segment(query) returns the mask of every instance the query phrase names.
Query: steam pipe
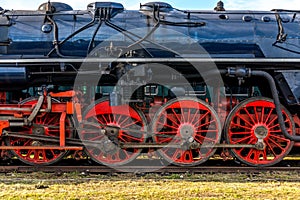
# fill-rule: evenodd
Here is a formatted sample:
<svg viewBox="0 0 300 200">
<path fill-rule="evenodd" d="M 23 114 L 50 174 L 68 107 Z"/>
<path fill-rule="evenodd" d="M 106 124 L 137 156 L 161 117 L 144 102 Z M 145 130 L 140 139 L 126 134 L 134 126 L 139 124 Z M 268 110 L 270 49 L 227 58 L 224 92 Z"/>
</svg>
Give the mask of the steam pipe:
<svg viewBox="0 0 300 200">
<path fill-rule="evenodd" d="M 300 136 L 294 136 L 289 134 L 286 129 L 285 125 L 284 120 L 281 109 L 281 106 L 277 92 L 277 91 L 274 79 L 273 78 L 270 74 L 264 71 L 259 71 L 255 70 L 251 72 L 252 77 L 253 76 L 259 76 L 265 78 L 268 82 L 270 86 L 275 106 L 275 109 L 277 113 L 278 117 L 278 119 L 281 130 L 286 138 L 287 138 L 293 141 L 299 142 L 300 140 Z"/>
<path fill-rule="evenodd" d="M 228 67 L 227 72 L 224 70 L 220 71 L 221 74 L 225 74 L 229 76 L 233 76 L 243 78 L 243 77 L 258 76 L 265 78 L 268 82 L 270 86 L 273 99 L 275 106 L 275 110 L 277 114 L 280 128 L 284 136 L 289 139 L 296 142 L 300 142 L 300 136 L 290 135 L 287 131 L 285 127 L 284 121 L 281 109 L 280 110 L 281 106 L 277 92 L 276 85 L 274 80 L 272 76 L 268 73 L 264 71 L 253 70 L 247 69 L 243 67 L 238 67 L 240 68 L 229 68 Z"/>
<path fill-rule="evenodd" d="M 257 76 L 264 78 L 268 81 L 269 85 L 270 86 L 273 99 L 275 105 L 275 109 L 278 117 L 278 121 L 280 126 L 280 128 L 285 137 L 293 141 L 299 142 L 300 140 L 300 136 L 290 135 L 287 131 L 285 125 L 284 120 L 281 109 L 281 106 L 277 92 L 276 85 L 274 80 L 272 76 L 268 73 L 264 71 L 260 71 L 256 70 L 251 71 L 250 69 L 242 68 L 229 68 L 228 67 L 227 72 L 223 70 L 219 72 L 222 74 L 225 74 L 229 76 L 234 76 L 240 78 L 244 77 Z"/>
</svg>

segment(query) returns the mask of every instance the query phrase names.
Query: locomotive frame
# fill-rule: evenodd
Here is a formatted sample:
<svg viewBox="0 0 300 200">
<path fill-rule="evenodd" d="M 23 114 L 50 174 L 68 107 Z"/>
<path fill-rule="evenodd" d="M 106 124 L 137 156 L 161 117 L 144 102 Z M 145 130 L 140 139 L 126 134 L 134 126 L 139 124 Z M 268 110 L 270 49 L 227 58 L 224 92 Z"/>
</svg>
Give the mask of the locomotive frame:
<svg viewBox="0 0 300 200">
<path fill-rule="evenodd" d="M 14 23 L 27 22 L 23 18 L 35 16 L 43 17 L 44 21 L 40 31 L 51 38 L 51 43 L 45 41 L 46 56 L 37 56 L 27 52 L 31 49 L 21 46 L 29 43 L 20 39 L 2 41 L 0 68 L 1 95 L 0 114 L 1 154 L 11 156 L 8 151 L 25 163 L 32 165 L 47 165 L 56 163 L 65 157 L 69 151 L 83 151 L 96 162 L 111 166 L 118 166 L 131 162 L 143 152 L 156 151 L 168 162 L 182 166 L 190 166 L 202 164 L 215 154 L 218 148 L 231 149 L 234 157 L 249 165 L 256 166 L 269 166 L 280 162 L 300 140 L 299 131 L 299 113 L 298 92 L 291 87 L 291 81 L 287 78 L 290 72 L 297 75 L 300 62 L 296 46 L 292 49 L 284 42 L 289 39 L 285 31 L 283 23 L 287 23 L 281 14 L 292 16 L 292 23 L 297 23 L 296 18 L 299 11 L 276 10 L 272 12 L 253 13 L 254 18 L 247 12 L 233 12 L 222 10 L 212 11 L 180 11 L 165 3 L 155 2 L 142 5 L 138 16 L 147 21 L 147 27 L 153 24 L 143 37 L 124 29 L 112 21 L 117 16 L 125 10 L 121 4 L 108 2 L 96 2 L 88 5 L 88 11 L 73 11 L 65 4 L 47 2 L 40 6 L 40 10 L 31 12 L 3 11 L 1 21 L 8 20 L 2 26 L 3 37 L 10 27 L 14 27 Z M 267 23 L 273 19 L 262 15 L 269 14 L 274 15 L 274 22 L 278 28 L 275 41 L 269 49 L 260 49 L 257 44 L 237 44 L 233 47 L 223 44 L 225 48 L 209 57 L 202 57 L 204 52 L 195 52 L 202 55 L 195 56 L 194 51 L 187 57 L 176 55 L 176 51 L 149 38 L 163 26 L 179 27 L 184 29 L 201 28 L 211 22 L 201 16 L 195 19 L 195 15 L 216 16 L 221 20 L 228 20 L 229 15 L 242 17 L 243 23 L 253 21 L 256 15 L 263 16 L 262 21 Z M 109 40 L 102 46 L 95 45 L 98 32 L 102 25 L 121 33 L 132 42 L 128 45 Z M 61 26 L 58 22 L 76 21 L 78 16 L 92 16 L 82 19 L 84 25 L 63 38 L 58 37 Z M 95 27 L 91 39 L 70 55 L 64 54 L 77 46 L 77 41 L 72 43 L 69 41 L 91 27 Z M 227 86 L 210 88 L 205 82 L 206 76 L 213 80 L 218 75 Z M 181 75 L 161 73 L 151 65 L 165 65 Z M 173 79 L 165 85 L 153 83 L 153 74 L 157 76 L 162 75 L 164 80 Z M 174 10 L 187 17 L 183 20 L 171 21 L 173 14 L 164 14 Z M 99 89 L 107 89 L 108 96 L 100 92 L 102 98 L 98 98 L 94 92 Z M 203 45 L 214 52 L 220 49 L 204 41 Z M 98 81 L 94 88 L 89 88 L 89 79 Z M 181 85 L 186 81 L 191 85 L 192 92 Z M 225 99 L 221 94 L 226 87 L 231 91 L 225 94 Z M 55 87 L 65 85 L 67 90 L 61 91 Z M 215 67 L 203 69 L 209 63 L 214 63 Z M 81 52 L 92 55 L 86 58 L 78 53 Z M 254 89 L 266 96 L 254 95 Z M 194 65 L 202 68 L 199 75 Z M 206 96 L 208 92 L 214 93 L 215 97 Z M 237 94 L 231 92 L 238 87 Z M 88 68 L 80 68 L 88 63 Z M 252 52 L 252 58 L 246 52 Z M 38 88 L 38 92 L 29 91 Z M 34 45 L 41 45 L 38 40 Z M 266 51 L 271 51 L 268 57 Z M 265 83 L 269 88 L 263 88 Z M 110 85 L 116 88 L 110 90 Z M 30 98 L 23 98 L 29 94 Z M 299 39 L 293 36 L 293 40 Z"/>
</svg>

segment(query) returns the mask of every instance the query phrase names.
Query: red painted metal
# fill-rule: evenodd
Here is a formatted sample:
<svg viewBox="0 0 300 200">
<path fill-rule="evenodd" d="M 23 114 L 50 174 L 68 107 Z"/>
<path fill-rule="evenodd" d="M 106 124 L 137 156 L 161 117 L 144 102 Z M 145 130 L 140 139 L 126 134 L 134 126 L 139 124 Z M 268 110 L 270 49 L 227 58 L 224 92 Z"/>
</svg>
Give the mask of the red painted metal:
<svg viewBox="0 0 300 200">
<path fill-rule="evenodd" d="M 74 103 L 72 102 L 66 102 L 66 113 L 69 114 L 73 114 L 74 112 Z"/>
<path fill-rule="evenodd" d="M 5 104 L 6 102 L 6 92 L 0 92 L 0 104 Z"/>
<path fill-rule="evenodd" d="M 20 151 L 25 150 L 35 150 L 33 151 L 42 150 L 62 150 L 60 151 L 67 150 L 83 150 L 83 147 L 81 146 L 62 146 L 62 147 L 55 145 L 57 146 L 52 145 L 54 146 L 1 146 L 0 149 L 3 150 L 16 150 Z"/>
<path fill-rule="evenodd" d="M 73 90 L 68 90 L 70 91 L 59 92 L 57 93 L 51 92 L 48 94 L 52 97 L 57 98 L 74 97 L 76 94 L 77 93 Z"/>
<path fill-rule="evenodd" d="M 87 153 L 94 160 L 99 163 L 112 166 L 117 165 L 122 165 L 127 163 L 133 160 L 140 154 L 141 150 L 136 148 L 132 149 L 123 149 L 118 146 L 118 142 L 127 143 L 141 143 L 145 142 L 146 137 L 142 134 L 132 133 L 124 130 L 120 130 L 116 135 L 111 136 L 105 135 L 100 132 L 100 128 L 105 128 L 106 125 L 110 126 L 114 126 L 127 129 L 141 130 L 145 130 L 145 126 L 146 122 L 142 114 L 128 105 L 115 106 L 111 107 L 108 99 L 100 99 L 92 106 L 90 106 L 84 116 L 84 120 L 90 124 L 85 123 L 83 131 L 80 132 L 79 135 L 82 140 L 97 141 L 101 143 L 96 147 L 88 146 L 86 147 Z"/>
<path fill-rule="evenodd" d="M 69 147 L 64 147 L 65 143 L 61 143 L 61 147 L 54 143 L 22 138 L 6 137 L 5 141 L 7 146 L 12 149 L 12 153 L 18 157 L 22 162 L 32 165 L 48 165 L 57 162 L 63 158 L 68 152 Z M 46 136 L 60 137 L 63 130 L 65 136 L 61 137 L 61 141 L 66 141 L 62 138 L 73 138 L 73 124 L 70 118 L 65 116 L 65 114 L 57 113 L 52 113 L 43 112 L 45 113 L 40 113 L 34 118 L 33 122 L 33 126 L 13 127 L 8 128 L 7 130 L 13 132 L 20 132 L 24 134 L 40 134 Z M 34 105 L 37 103 L 37 99 L 29 99 L 28 101 L 24 101 L 23 104 L 28 105 Z M 64 123 L 65 127 L 65 130 L 61 129 L 61 123 Z M 43 109 L 47 107 L 46 105 L 43 105 Z M 74 147 L 75 149 L 79 149 L 78 147 Z M 23 146 L 25 148 L 19 148 Z"/>
<path fill-rule="evenodd" d="M 7 120 L 3 120 L 1 121 L 0 122 L 0 136 L 2 136 L 3 130 L 9 127 L 10 126 L 8 121 Z"/>
<path fill-rule="evenodd" d="M 59 103 L 61 102 L 55 102 L 51 103 L 51 111 L 52 113 L 56 113 L 67 112 L 67 103 L 65 102 Z"/>
<path fill-rule="evenodd" d="M 59 126 L 60 128 L 60 147 L 64 147 L 65 145 L 66 136 L 65 133 L 65 128 L 66 116 L 66 112 L 62 112 L 60 118 Z"/>
<path fill-rule="evenodd" d="M 75 103 L 74 105 L 77 118 L 78 122 L 82 122 L 82 117 L 81 104 L 79 103 Z"/>
<path fill-rule="evenodd" d="M 257 166 L 271 166 L 281 161 L 290 151 L 293 145 L 293 142 L 285 138 L 278 123 L 278 119 L 274 103 L 270 99 L 258 97 L 245 100 L 245 101 L 237 105 L 229 115 L 225 125 L 225 132 L 226 140 L 231 144 L 257 144 L 259 137 L 263 142 L 266 147 L 262 150 L 247 148 L 240 148 L 232 149 L 233 154 L 240 160 L 248 165 Z M 282 111 L 284 118 L 286 127 L 289 133 L 291 134 L 295 133 L 295 131 L 292 117 L 286 109 L 282 106 Z M 260 128 L 266 131 L 267 134 L 261 138 L 257 133 Z"/>
<path fill-rule="evenodd" d="M 88 144 L 85 151 L 94 160 L 99 163 L 113 166 L 126 164 L 134 159 L 141 153 L 142 149 L 137 147 L 119 148 L 125 144 L 145 144 L 146 136 L 142 131 L 147 131 L 145 115 L 128 105 L 110 107 L 108 99 L 97 100 L 94 105 L 89 106 L 82 118 L 80 96 L 81 95 L 74 91 L 44 94 L 46 97 L 41 108 L 31 123 L 26 123 L 26 119 L 34 110 L 37 100 L 33 98 L 26 100 L 19 104 L 0 104 L 0 134 L 5 130 L 9 132 L 31 134 L 39 134 L 43 136 L 52 136 L 60 139 L 59 144 L 36 139 L 32 139 L 10 136 L 5 136 L 6 146 L 1 146 L 0 151 L 10 150 L 23 162 L 33 165 L 46 165 L 54 163 L 63 158 L 69 150 L 83 150 L 83 146 L 66 146 L 66 138 L 72 138 L 74 133 L 71 117 L 74 113 L 79 123 L 83 122 L 83 128 L 79 135 L 81 139 L 89 141 L 98 141 L 97 146 Z M 218 113 L 207 103 L 195 98 L 183 97 L 166 102 L 166 99 L 156 98 L 150 109 L 145 106 L 140 109 L 145 110 L 149 109 L 148 120 L 152 120 L 152 128 L 150 132 L 154 133 L 153 139 L 155 143 L 160 144 L 175 143 L 182 148 L 167 146 L 157 151 L 167 160 L 177 165 L 188 166 L 198 165 L 204 162 L 215 153 L 216 148 L 207 148 L 220 142 L 221 136 L 221 127 L 220 118 L 224 119 L 233 105 L 237 104 L 227 118 L 225 125 L 225 136 L 228 143 L 233 144 L 256 144 L 259 140 L 264 142 L 265 150 L 246 148 L 236 148 L 232 150 L 233 155 L 246 164 L 254 166 L 271 166 L 282 160 L 290 151 L 294 143 L 284 137 L 279 126 L 274 104 L 270 99 L 262 98 L 253 98 L 240 103 L 235 99 L 220 100 Z M 286 109 L 282 107 L 283 114 L 287 130 L 291 134 L 300 134 L 300 121 L 297 115 L 291 116 Z M 266 130 L 268 134 L 262 139 L 257 134 L 262 130 Z M 48 95 L 61 99 L 62 103 L 51 99 Z M 113 131 L 105 133 L 99 129 L 110 130 L 109 125 Z M 127 131 L 131 129 L 141 131 L 141 133 Z M 193 149 L 189 147 L 192 142 L 196 143 Z M 121 130 L 112 128 L 118 126 Z M 297 127 L 295 132 L 294 121 Z M 199 144 L 204 146 L 199 148 Z"/>
<path fill-rule="evenodd" d="M 76 112 L 78 119 L 82 122 L 81 109 L 81 104 L 78 102 L 77 93 L 71 90 L 66 92 L 52 93 L 47 94 L 45 90 L 43 94 L 45 97 L 49 95 L 53 98 L 67 98 L 67 101 L 60 102 L 53 99 L 49 103 L 49 98 L 45 98 L 41 108 L 33 118 L 32 125 L 27 123 L 26 120 L 32 113 L 38 101 L 36 98 L 30 98 L 23 101 L 18 104 L 0 104 L 0 114 L 3 118 L 0 121 L 0 135 L 5 130 L 9 132 L 18 132 L 28 134 L 39 134 L 45 136 L 51 136 L 60 138 L 59 146 L 56 144 L 39 140 L 28 139 L 19 137 L 6 136 L 5 141 L 7 146 L 0 147 L 3 150 L 10 150 L 22 161 L 28 164 L 46 165 L 51 164 L 60 160 L 67 154 L 68 150 L 82 150 L 84 147 L 74 147 L 66 146 L 66 138 L 73 138 L 73 123 L 70 117 Z"/>
<path fill-rule="evenodd" d="M 220 142 L 221 136 L 221 124 L 216 113 L 206 102 L 191 98 L 178 98 L 167 103 L 158 111 L 154 118 L 152 129 L 153 133 L 155 134 L 153 138 L 156 143 L 167 143 L 171 142 L 179 144 L 183 143 L 191 138 L 196 142 L 202 145 L 209 144 L 216 144 Z M 165 148 L 158 150 L 161 155 L 169 162 L 179 165 L 197 165 L 205 162 L 208 158 L 214 154 L 216 149 L 212 148 L 199 148 L 195 149 L 181 148 L 169 148 L 166 144 Z"/>
</svg>

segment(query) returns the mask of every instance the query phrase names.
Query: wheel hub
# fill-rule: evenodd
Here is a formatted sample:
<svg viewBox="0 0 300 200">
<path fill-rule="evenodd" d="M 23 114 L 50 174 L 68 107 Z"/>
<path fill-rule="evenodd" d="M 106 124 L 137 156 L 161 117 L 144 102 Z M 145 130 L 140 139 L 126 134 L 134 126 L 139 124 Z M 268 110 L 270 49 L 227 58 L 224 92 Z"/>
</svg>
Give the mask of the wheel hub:
<svg viewBox="0 0 300 200">
<path fill-rule="evenodd" d="M 45 134 L 45 130 L 44 127 L 40 126 L 36 126 L 32 128 L 32 130 L 33 134 L 38 135 L 44 135 Z"/>
<path fill-rule="evenodd" d="M 101 143 L 99 145 L 99 149 L 100 147 L 101 151 L 106 153 L 113 154 L 117 152 L 119 148 L 120 147 L 116 144 L 118 143 L 117 139 L 105 137 L 101 139 Z"/>
<path fill-rule="evenodd" d="M 268 133 L 269 132 L 267 127 L 263 125 L 258 125 L 260 126 L 256 126 L 254 129 L 254 132 L 255 136 L 259 139 L 263 139 L 267 137 Z"/>
<path fill-rule="evenodd" d="M 194 127 L 188 124 L 184 124 L 186 125 L 182 125 L 179 129 L 179 132 L 182 138 L 187 139 L 193 137 L 194 131 L 195 133 Z"/>
<path fill-rule="evenodd" d="M 42 146 L 44 144 L 39 141 L 32 141 L 31 144 L 31 146 Z"/>
</svg>

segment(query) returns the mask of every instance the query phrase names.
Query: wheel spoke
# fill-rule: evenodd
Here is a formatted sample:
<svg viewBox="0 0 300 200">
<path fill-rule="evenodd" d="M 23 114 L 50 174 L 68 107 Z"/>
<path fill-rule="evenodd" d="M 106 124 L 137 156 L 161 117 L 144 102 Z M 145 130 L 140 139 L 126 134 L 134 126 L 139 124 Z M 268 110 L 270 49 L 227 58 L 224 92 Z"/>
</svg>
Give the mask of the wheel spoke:
<svg viewBox="0 0 300 200">
<path fill-rule="evenodd" d="M 209 113 L 208 110 L 206 113 L 199 118 L 200 119 L 196 121 L 193 125 L 195 125 L 202 121 Z"/>
<path fill-rule="evenodd" d="M 177 130 L 179 128 L 176 126 L 170 125 L 165 123 L 159 122 L 156 123 L 159 124 L 163 125 L 163 127 L 167 127 L 172 129 L 175 130 L 173 129 Z"/>
<path fill-rule="evenodd" d="M 247 142 L 243 144 L 252 144 L 252 142 L 255 142 L 255 139 L 251 137 L 253 136 L 251 134 L 250 136 L 242 138 L 241 139 L 232 141 L 232 144 L 239 144 L 245 141 L 250 140 Z"/>
<path fill-rule="evenodd" d="M 28 139 L 30 140 L 25 140 L 24 144 L 22 145 L 25 146 L 30 146 L 30 145 L 32 141 L 33 140 Z"/>
<path fill-rule="evenodd" d="M 250 131 L 236 132 L 231 131 L 230 135 L 248 135 L 252 133 Z"/>
<path fill-rule="evenodd" d="M 187 118 L 187 122 L 190 122 L 190 109 L 188 109 Z"/>
<path fill-rule="evenodd" d="M 250 130 L 252 130 L 252 128 L 241 125 L 233 122 L 231 124 L 232 126 L 236 126 L 242 128 Z"/>
<path fill-rule="evenodd" d="M 253 107 L 253 108 L 255 115 L 256 122 L 260 122 L 259 117 L 257 112 L 257 108 L 259 107 Z"/>
<path fill-rule="evenodd" d="M 50 150 L 52 156 L 53 155 L 55 158 L 56 156 L 54 150 L 50 149 L 52 150 Z"/>
<path fill-rule="evenodd" d="M 280 129 L 280 125 L 278 124 L 276 124 L 267 128 L 272 129 L 273 129 L 277 127 Z"/>
<path fill-rule="evenodd" d="M 260 122 L 263 123 L 264 121 L 264 117 L 265 107 L 262 107 L 261 116 Z"/>
<path fill-rule="evenodd" d="M 134 122 L 135 122 L 134 119 L 133 120 L 130 116 L 126 116 L 125 119 L 121 120 L 123 121 L 118 124 L 118 125 L 122 127 L 124 127 L 124 124 L 127 124 L 124 122 L 129 122 L 127 121 L 132 120 Z M 112 120 L 111 122 L 113 122 Z M 115 121 L 115 123 L 116 123 L 116 122 Z"/>
<path fill-rule="evenodd" d="M 170 117 L 165 113 L 162 113 L 162 116 L 163 114 L 166 118 L 167 119 L 168 119 L 173 122 L 176 126 L 179 126 L 178 122 L 177 122 Z"/>
<path fill-rule="evenodd" d="M 277 155 L 274 150 L 273 147 L 269 142 L 270 141 L 267 141 L 265 142 L 268 148 L 275 157 Z"/>
<path fill-rule="evenodd" d="M 42 121 L 38 123 L 47 125 L 52 124 L 56 124 L 57 123 L 57 119 L 53 118 L 55 117 L 50 118 L 50 120 L 46 119 L 48 118 L 46 114 L 45 118 L 41 118 Z"/>
<path fill-rule="evenodd" d="M 132 122 L 121 126 L 123 127 L 121 128 L 126 128 L 131 127 L 141 122 L 139 121 L 134 121 Z M 125 123 L 121 123 L 123 124 Z"/>
<path fill-rule="evenodd" d="M 203 129 L 199 130 L 196 130 L 197 133 L 203 133 L 216 132 L 219 130 L 215 129 L 201 130 Z"/>
<path fill-rule="evenodd" d="M 255 155 L 255 149 L 249 149 L 249 150 L 246 156 L 244 157 L 248 160 L 253 160 L 251 157 L 254 153 Z M 256 160 L 254 158 L 255 162 Z"/>
<path fill-rule="evenodd" d="M 210 120 L 212 121 L 209 121 L 205 123 L 195 127 L 197 128 L 197 129 L 202 127 L 205 126 L 206 126 L 213 123 L 214 122 L 216 121 L 214 120 Z"/>
<path fill-rule="evenodd" d="M 177 132 L 178 131 L 159 131 L 159 134 L 166 135 L 174 135 L 175 134 L 176 136 Z"/>
<path fill-rule="evenodd" d="M 172 139 L 170 138 L 158 137 L 157 139 L 157 143 L 160 143 L 158 144 L 163 143 L 167 143 L 172 141 Z M 162 140 L 159 138 L 164 138 Z"/>
<path fill-rule="evenodd" d="M 270 108 L 269 114 L 267 116 L 265 120 L 265 123 L 268 123 L 269 119 L 270 119 L 271 115 L 273 112 L 274 108 Z"/>
<path fill-rule="evenodd" d="M 216 140 L 208 137 L 206 136 L 204 136 L 197 134 L 194 138 L 197 142 L 201 144 L 202 143 L 200 139 L 200 138 L 204 140 L 208 140 L 214 142 L 216 142 Z"/>
<path fill-rule="evenodd" d="M 240 114 L 237 114 L 236 116 L 241 119 L 246 123 L 250 126 L 248 127 L 252 127 L 254 125 L 250 123 L 249 120 L 244 119 Z"/>
<path fill-rule="evenodd" d="M 253 118 L 251 114 L 248 112 L 247 108 L 242 108 L 242 111 L 243 109 L 252 121 L 254 125 L 255 123 L 256 125 L 256 122 Z"/>
<path fill-rule="evenodd" d="M 29 150 L 31 149 L 27 150 L 27 155 L 26 153 L 25 157 L 30 158 L 30 156 L 33 152 L 34 154 L 34 150 Z M 17 151 L 21 154 L 19 155 L 22 156 L 21 151 Z"/>
<path fill-rule="evenodd" d="M 175 149 L 175 151 L 173 155 L 172 154 L 172 158 L 175 162 L 176 161 L 179 159 L 176 157 L 181 157 L 182 155 L 182 150 L 180 149 Z M 181 156 L 178 156 L 179 155 Z"/>
<path fill-rule="evenodd" d="M 190 122 L 194 125 L 196 124 L 194 123 L 193 123 L 197 115 L 198 117 L 200 115 L 199 110 L 196 110 L 191 121 Z"/>
<path fill-rule="evenodd" d="M 180 122 L 186 122 L 185 115 L 184 117 L 185 113 L 183 109 L 182 107 L 181 109 L 181 118 Z"/>
<path fill-rule="evenodd" d="M 275 146 L 283 151 L 284 151 L 284 148 L 275 141 L 274 140 L 270 138 L 269 141 L 275 145 Z"/>
<path fill-rule="evenodd" d="M 120 124 L 121 118 L 123 116 L 120 115 L 116 115 L 119 117 L 115 117 L 115 120 L 116 124 Z"/>
<path fill-rule="evenodd" d="M 177 113 L 175 111 L 173 107 L 172 109 L 171 109 L 174 115 L 180 124 L 181 121 L 180 118 L 179 118 Z M 164 113 L 163 112 L 163 114 L 164 114 Z M 178 123 L 177 122 L 177 124 L 178 124 Z"/>
<path fill-rule="evenodd" d="M 138 138 L 123 132 L 124 133 L 121 133 L 119 138 L 121 139 L 125 142 L 131 141 L 132 143 L 134 141 L 139 142 L 143 142 L 143 138 Z M 128 139 L 125 139 L 126 138 Z"/>
<path fill-rule="evenodd" d="M 263 151 L 263 156 L 264 160 L 268 160 L 267 153 L 267 149 L 266 147 Z"/>
<path fill-rule="evenodd" d="M 285 142 L 288 143 L 290 142 L 290 140 L 281 136 L 276 135 L 272 134 L 271 133 L 269 137 L 271 138 L 275 138 L 279 141 Z"/>
<path fill-rule="evenodd" d="M 47 162 L 48 161 L 46 153 L 46 150 L 43 150 L 41 151 L 42 159 Z"/>
<path fill-rule="evenodd" d="M 99 136 L 98 133 L 94 133 L 98 135 L 92 138 L 90 137 L 89 136 L 88 140 L 93 141 L 100 141 L 100 139 L 101 139 L 105 136 Z"/>
<path fill-rule="evenodd" d="M 92 124 L 92 126 L 96 127 L 98 129 L 99 128 L 98 124 L 100 124 L 101 127 L 103 125 L 107 123 L 105 121 L 101 121 L 104 119 L 98 118 L 95 116 L 93 116 L 92 119 L 94 119 L 94 120 L 89 120 L 92 122 L 94 122 L 95 119 L 95 121 L 99 123 L 96 125 Z"/>
<path fill-rule="evenodd" d="M 278 119 L 277 115 L 276 117 L 275 115 L 272 120 L 267 124 L 268 128 L 271 124 L 273 124 L 276 119 Z"/>
<path fill-rule="evenodd" d="M 111 122 L 108 118 L 107 120 L 107 116 L 103 115 L 99 115 L 101 116 L 97 117 L 99 121 L 102 121 L 102 119 L 104 123 L 101 124 L 110 124 Z M 96 117 L 96 116 L 95 115 L 95 117 Z"/>
</svg>

